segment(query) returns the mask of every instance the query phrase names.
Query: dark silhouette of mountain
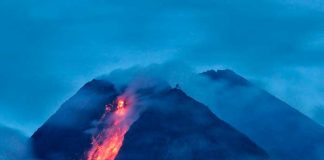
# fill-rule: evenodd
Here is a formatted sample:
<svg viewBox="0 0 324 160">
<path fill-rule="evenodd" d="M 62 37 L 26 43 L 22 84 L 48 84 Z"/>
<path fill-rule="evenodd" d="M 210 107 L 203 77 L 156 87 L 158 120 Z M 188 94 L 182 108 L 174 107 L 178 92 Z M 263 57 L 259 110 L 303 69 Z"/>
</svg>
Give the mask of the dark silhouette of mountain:
<svg viewBox="0 0 324 160">
<path fill-rule="evenodd" d="M 205 93 L 213 95 L 210 102 L 203 102 L 213 108 L 214 113 L 227 122 L 245 134 L 267 151 L 274 160 L 285 160 L 289 159 L 298 160 L 320 160 L 324 159 L 324 128 L 306 116 L 296 110 L 284 102 L 273 96 L 267 92 L 257 87 L 242 77 L 229 70 L 219 70 L 217 71 L 211 70 L 201 74 L 207 77 L 212 81 L 209 85 L 209 87 L 216 86 L 212 84 L 222 84 L 214 88 L 212 93 Z"/>
<path fill-rule="evenodd" d="M 51 116 L 32 136 L 34 152 L 37 157 L 42 159 L 55 160 L 59 160 L 63 159 L 70 160 L 74 159 L 79 160 L 91 146 L 91 133 L 88 133 L 93 126 L 92 123 L 99 119 L 102 114 L 105 110 L 105 104 L 110 103 L 116 98 L 116 92 L 113 85 L 105 81 L 97 80 L 93 80 L 86 84 L 72 97 L 63 104 L 56 113 Z"/>
<path fill-rule="evenodd" d="M 140 90 L 136 93 L 141 97 L 146 96 L 145 101 L 139 100 L 138 104 L 142 105 L 146 108 L 130 128 L 126 134 L 120 151 L 116 159 L 120 160 L 137 159 L 146 160 L 157 159 L 167 159 L 171 160 L 176 159 L 234 159 L 251 160 L 255 159 L 262 160 L 267 159 L 267 153 L 259 147 L 247 137 L 223 121 L 216 117 L 207 107 L 187 96 L 183 92 L 178 89 L 168 89 L 157 92 L 154 90 Z M 85 159 L 85 153 L 91 148 L 91 136 L 88 132 L 93 127 L 92 123 L 100 118 L 105 112 L 105 104 L 110 103 L 116 98 L 117 94 L 112 84 L 108 82 L 100 80 L 93 80 L 80 89 L 72 98 L 65 102 L 57 112 L 42 126 L 36 131 L 32 137 L 34 149 L 36 156 L 41 159 L 70 160 Z"/>
<path fill-rule="evenodd" d="M 122 147 L 116 159 L 119 160 L 149 160 L 153 159 L 157 160 L 161 159 L 168 160 L 187 160 L 194 159 L 209 160 L 220 159 L 224 160 L 229 159 L 246 160 L 267 159 L 267 154 L 247 137 L 226 123 L 215 116 L 207 107 L 184 94 L 180 89 L 172 89 L 149 99 L 153 102 L 149 108 L 143 112 L 139 119 L 134 123 L 126 134 Z"/>
</svg>

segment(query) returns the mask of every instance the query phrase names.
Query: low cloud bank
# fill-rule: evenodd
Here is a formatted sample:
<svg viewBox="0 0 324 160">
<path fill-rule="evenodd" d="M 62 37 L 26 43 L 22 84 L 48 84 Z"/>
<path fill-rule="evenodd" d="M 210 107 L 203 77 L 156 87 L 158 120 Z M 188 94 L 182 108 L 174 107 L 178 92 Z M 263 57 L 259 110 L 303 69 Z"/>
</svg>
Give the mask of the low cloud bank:
<svg viewBox="0 0 324 160">
<path fill-rule="evenodd" d="M 20 160 L 24 159 L 28 160 L 32 160 L 34 159 L 31 153 L 30 143 L 29 142 L 28 137 L 24 135 L 18 131 L 4 126 L 0 126 L 0 159 L 5 160 Z"/>
</svg>

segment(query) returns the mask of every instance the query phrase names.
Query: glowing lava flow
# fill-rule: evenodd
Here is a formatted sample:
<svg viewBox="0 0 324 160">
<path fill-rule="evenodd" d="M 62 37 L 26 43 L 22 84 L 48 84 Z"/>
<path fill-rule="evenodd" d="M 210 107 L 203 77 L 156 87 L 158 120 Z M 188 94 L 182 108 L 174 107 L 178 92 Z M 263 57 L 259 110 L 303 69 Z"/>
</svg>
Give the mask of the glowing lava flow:
<svg viewBox="0 0 324 160">
<path fill-rule="evenodd" d="M 87 160 L 114 160 L 118 153 L 120 148 L 122 145 L 125 134 L 129 128 L 130 124 L 135 120 L 131 117 L 132 113 L 130 110 L 130 105 L 125 103 L 125 98 L 118 98 L 115 105 L 115 109 L 113 109 L 114 105 L 106 105 L 106 112 L 101 119 L 102 122 L 106 121 L 108 122 L 104 128 L 97 136 L 92 139 L 92 147 L 87 155 Z"/>
</svg>

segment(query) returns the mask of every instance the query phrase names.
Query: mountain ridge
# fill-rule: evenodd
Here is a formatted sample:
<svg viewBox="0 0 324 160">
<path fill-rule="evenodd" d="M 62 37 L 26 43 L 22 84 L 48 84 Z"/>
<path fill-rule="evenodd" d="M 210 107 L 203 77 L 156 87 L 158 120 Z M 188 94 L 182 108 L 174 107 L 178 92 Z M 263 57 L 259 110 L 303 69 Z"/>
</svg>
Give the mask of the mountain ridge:
<svg viewBox="0 0 324 160">
<path fill-rule="evenodd" d="M 214 109 L 214 113 L 216 114 L 239 130 L 247 135 L 276 159 L 320 159 L 324 159 L 324 155 L 317 151 L 323 149 L 324 145 L 324 128 L 313 120 L 279 99 L 268 92 L 259 88 L 250 82 L 248 83 L 231 83 L 239 78 L 248 81 L 231 70 L 231 76 L 222 77 L 220 73 L 225 71 L 210 71 L 199 74 L 211 80 L 210 84 L 219 83 L 224 83 L 220 81 L 226 81 L 230 83 L 225 83 L 224 87 L 214 88 L 212 92 L 205 94 L 211 94 L 210 99 L 214 99 L 214 102 L 204 102 Z M 261 129 L 266 126 L 267 130 Z M 229 77 L 235 80 L 228 79 Z"/>
</svg>

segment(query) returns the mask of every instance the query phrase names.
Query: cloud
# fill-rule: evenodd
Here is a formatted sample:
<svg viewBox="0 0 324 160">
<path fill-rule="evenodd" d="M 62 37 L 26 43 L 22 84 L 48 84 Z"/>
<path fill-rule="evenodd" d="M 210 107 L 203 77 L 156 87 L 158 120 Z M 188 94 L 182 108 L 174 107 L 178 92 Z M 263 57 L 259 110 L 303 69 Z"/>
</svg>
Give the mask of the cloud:
<svg viewBox="0 0 324 160">
<path fill-rule="evenodd" d="M 256 79 L 270 79 L 274 72 L 287 73 L 281 68 L 292 67 L 317 67 L 322 66 L 323 57 L 322 38 L 324 23 L 324 15 L 321 6 L 315 1 L 292 0 L 288 1 L 253 0 L 247 1 L 213 1 L 209 0 L 199 1 L 188 0 L 184 3 L 177 0 L 153 1 L 144 0 L 136 1 L 125 0 L 115 1 L 92 1 L 86 0 L 78 1 L 14 0 L 0 2 L 0 16 L 3 21 L 0 27 L 0 65 L 1 84 L 0 97 L 1 109 L 5 114 L 0 116 L 0 120 L 6 123 L 15 121 L 18 125 L 26 127 L 19 127 L 30 134 L 55 111 L 60 104 L 83 84 L 94 77 L 120 67 L 125 68 L 138 64 L 146 65 L 152 63 L 161 63 L 170 59 L 181 60 L 195 68 L 207 67 L 219 65 L 225 68 L 230 68 L 246 76 Z M 270 80 L 263 83 L 272 83 Z"/>
<path fill-rule="evenodd" d="M 322 80 L 324 77 L 324 67 L 299 67 L 297 68 L 285 68 L 283 72 L 279 72 L 275 73 L 270 77 L 266 79 L 260 80 L 267 83 L 263 83 L 263 87 L 283 100 L 303 113 L 307 115 L 315 120 L 324 126 L 323 119 L 319 115 L 323 116 L 324 104 L 324 89 Z"/>
<path fill-rule="evenodd" d="M 1 125 L 0 128 L 0 137 L 1 135 L 0 144 L 0 159 L 8 159 L 13 160 L 26 159 L 33 160 L 32 156 L 30 152 L 31 151 L 27 137 L 18 131 Z"/>
</svg>

